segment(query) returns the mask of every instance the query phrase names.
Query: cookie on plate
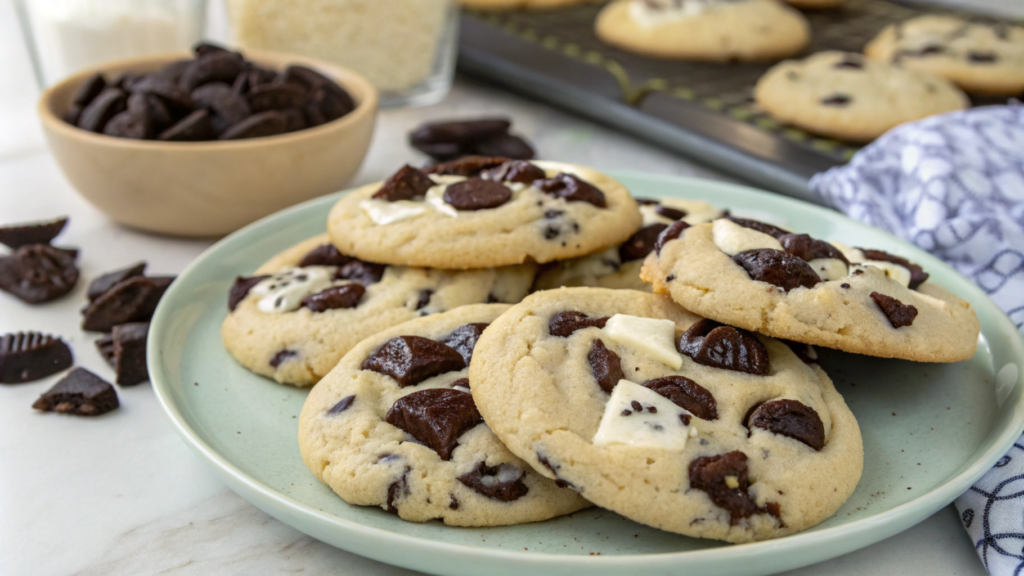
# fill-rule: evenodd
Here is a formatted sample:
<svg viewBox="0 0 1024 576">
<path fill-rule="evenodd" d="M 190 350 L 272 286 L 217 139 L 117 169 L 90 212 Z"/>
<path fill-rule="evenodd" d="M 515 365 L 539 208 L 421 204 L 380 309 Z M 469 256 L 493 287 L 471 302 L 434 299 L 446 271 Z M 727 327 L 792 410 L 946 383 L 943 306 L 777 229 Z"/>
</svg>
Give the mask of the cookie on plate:
<svg viewBox="0 0 1024 576">
<path fill-rule="evenodd" d="M 741 542 L 777 537 L 807 529 L 830 517 L 855 490 L 864 464 L 859 425 L 823 370 L 815 364 L 806 364 L 784 343 L 696 317 L 662 296 L 632 291 L 569 287 L 533 294 L 494 321 L 479 340 L 469 371 L 475 400 L 488 425 L 510 450 L 546 476 L 568 483 L 593 503 L 650 526 L 691 536 Z"/>
<path fill-rule="evenodd" d="M 807 20 L 797 11 L 775 0 L 616 0 L 602 9 L 595 22 L 596 34 L 600 40 L 613 46 L 650 57 L 718 62 L 741 61 L 769 61 L 794 55 L 804 48 L 809 40 L 810 30 Z"/>
<path fill-rule="evenodd" d="M 314 384 L 329 371 L 348 350 L 365 338 L 387 328 L 418 317 L 448 310 L 464 305 L 491 302 L 515 303 L 525 296 L 532 282 L 536 267 L 532 264 L 470 271 L 435 270 L 381 265 L 344 256 L 329 243 L 326 235 L 319 235 L 286 250 L 259 268 L 253 277 L 237 278 L 229 297 L 229 313 L 222 326 L 222 338 L 229 352 L 247 369 L 286 384 L 302 387 Z"/>
<path fill-rule="evenodd" d="M 775 66 L 759 79 L 753 93 L 759 107 L 779 120 L 818 134 L 855 142 L 864 142 L 875 139 L 898 125 L 934 115 L 966 108 L 969 104 L 967 97 L 960 89 L 943 79 L 926 72 L 907 70 L 891 64 L 866 59 L 862 55 L 835 51 L 816 53 L 805 60 L 790 60 Z"/>
<path fill-rule="evenodd" d="M 897 255 L 870 248 L 851 248 L 837 242 L 830 243 L 753 220 L 726 218 L 692 227 L 676 226 L 663 233 L 654 252 L 645 261 L 641 278 L 653 284 L 654 293 L 667 294 L 682 306 L 704 317 L 771 336 L 861 354 L 926 362 L 953 362 L 969 359 L 975 354 L 980 325 L 972 306 L 933 281 L 921 267 Z"/>
<path fill-rule="evenodd" d="M 637 199 L 643 218 L 641 229 L 620 245 L 599 253 L 570 260 L 554 262 L 543 266 L 536 279 L 533 290 L 543 290 L 567 286 L 589 286 L 619 289 L 650 290 L 649 286 L 638 277 L 644 258 L 652 251 L 658 235 L 671 224 L 680 220 L 692 225 L 712 220 L 723 215 L 722 210 L 704 201 L 664 197 L 656 199 Z"/>
<path fill-rule="evenodd" d="M 888 26 L 865 47 L 865 54 L 871 59 L 898 64 L 904 68 L 926 71 L 949 80 L 970 93 L 987 96 L 1015 96 L 1024 93 L 1024 27 L 1002 23 L 992 24 L 972 23 L 953 16 L 925 15 L 901 23 Z"/>
<path fill-rule="evenodd" d="M 796 8 L 807 10 L 814 10 L 834 8 L 840 6 L 845 3 L 845 0 L 783 0 L 788 4 Z"/>
<path fill-rule="evenodd" d="M 589 3 L 593 3 L 601 0 L 459 0 L 460 4 L 465 7 L 482 10 L 543 10 L 569 7 Z"/>
<path fill-rule="evenodd" d="M 343 197 L 329 213 L 328 229 L 332 242 L 343 252 L 363 259 L 399 265 L 454 269 L 464 269 L 517 264 L 530 260 L 542 263 L 594 253 L 623 242 L 640 227 L 641 216 L 634 200 L 618 181 L 587 167 L 551 162 L 535 162 L 475 156 L 437 165 L 425 172 L 406 165 L 385 182 L 367 185 Z"/>
<path fill-rule="evenodd" d="M 475 343 L 488 324 L 509 308 L 505 304 L 467 306 L 442 314 L 414 320 L 368 338 L 352 349 L 324 379 L 309 393 L 299 419 L 299 444 L 304 462 L 317 477 L 350 504 L 381 507 L 408 521 L 421 522 L 438 519 L 455 526 L 491 526 L 540 521 L 588 507 L 590 503 L 574 492 L 542 476 L 508 451 L 482 420 L 474 404 L 474 384 L 467 374 Z"/>
</svg>

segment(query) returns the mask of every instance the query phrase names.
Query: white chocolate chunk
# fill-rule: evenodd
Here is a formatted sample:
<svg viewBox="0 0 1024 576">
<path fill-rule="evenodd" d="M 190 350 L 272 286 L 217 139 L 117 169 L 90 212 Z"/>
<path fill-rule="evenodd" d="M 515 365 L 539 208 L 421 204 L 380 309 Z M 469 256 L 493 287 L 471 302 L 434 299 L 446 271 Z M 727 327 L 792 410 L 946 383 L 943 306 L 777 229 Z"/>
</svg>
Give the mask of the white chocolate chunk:
<svg viewBox="0 0 1024 576">
<path fill-rule="evenodd" d="M 841 252 L 851 264 L 865 262 L 865 258 L 861 250 L 851 247 L 843 243 L 834 241 L 829 241 L 830 244 Z"/>
<path fill-rule="evenodd" d="M 432 187 L 426 192 L 425 197 L 426 202 L 433 207 L 437 211 L 452 217 L 458 216 L 458 212 L 456 208 L 446 202 L 443 197 L 448 185 L 438 185 Z"/>
<path fill-rule="evenodd" d="M 867 260 L 862 264 L 876 267 L 882 269 L 889 278 L 899 283 L 905 287 L 908 287 L 911 279 L 911 273 L 907 268 L 891 262 L 883 261 Z"/>
<path fill-rule="evenodd" d="M 360 207 L 376 225 L 384 225 L 418 216 L 426 212 L 428 207 L 422 202 L 403 200 L 392 202 L 376 199 L 366 199 L 360 202 Z"/>
<path fill-rule="evenodd" d="M 683 450 L 694 429 L 683 422 L 690 420 L 691 414 L 663 396 L 645 387 L 623 379 L 614 388 L 593 441 L 594 446 L 605 446 L 615 444 L 643 447 L 653 447 L 679 451 Z"/>
<path fill-rule="evenodd" d="M 449 175 L 429 174 L 428 177 L 436 184 L 445 186 L 469 179 L 467 177 L 458 175 Z"/>
<path fill-rule="evenodd" d="M 672 198 L 657 198 L 659 205 L 683 211 L 687 214 L 681 220 L 691 225 L 695 225 L 711 221 L 722 216 L 722 209 L 703 201 Z M 643 218 L 642 226 L 646 227 L 655 224 L 672 224 L 676 221 L 657 213 L 658 205 L 650 204 L 644 204 L 639 207 Z"/>
<path fill-rule="evenodd" d="M 298 309 L 306 296 L 317 293 L 331 286 L 337 268 L 325 266 L 308 266 L 287 269 L 261 281 L 252 288 L 250 292 L 261 297 L 257 304 L 259 310 L 266 313 L 284 313 Z"/>
<path fill-rule="evenodd" d="M 620 314 L 615 314 L 607 322 L 603 330 L 609 338 L 620 344 L 638 349 L 658 361 L 674 369 L 679 369 L 682 365 L 682 357 L 677 351 L 675 345 L 675 323 L 670 320 L 645 318 Z"/>
<path fill-rule="evenodd" d="M 767 249 L 784 250 L 778 240 L 767 234 L 741 226 L 727 219 L 719 219 L 714 221 L 712 231 L 712 238 L 715 245 L 726 254 L 733 256 L 744 251 L 756 249 Z"/>
<path fill-rule="evenodd" d="M 739 484 L 738 477 L 733 475 L 728 475 L 724 477 L 724 481 L 727 487 L 731 489 L 735 489 L 739 488 Z"/>
<path fill-rule="evenodd" d="M 658 6 L 652 6 L 645 0 L 634 0 L 629 9 L 630 16 L 635 22 L 643 27 L 653 27 L 698 15 L 717 6 L 726 3 L 722 0 L 688 0 L 684 2 L 676 2 L 672 0 L 652 0 Z"/>
<path fill-rule="evenodd" d="M 849 273 L 847 265 L 841 260 L 837 258 L 821 258 L 812 260 L 808 263 L 823 281 L 827 281 L 836 280 L 845 276 Z"/>
</svg>

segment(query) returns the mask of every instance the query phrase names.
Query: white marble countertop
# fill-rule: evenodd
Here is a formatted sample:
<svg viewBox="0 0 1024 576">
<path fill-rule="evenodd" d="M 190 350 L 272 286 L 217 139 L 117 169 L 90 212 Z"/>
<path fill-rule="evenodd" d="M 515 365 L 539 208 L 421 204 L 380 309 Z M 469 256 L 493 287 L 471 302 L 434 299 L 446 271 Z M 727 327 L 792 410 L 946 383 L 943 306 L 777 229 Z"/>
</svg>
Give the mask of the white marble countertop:
<svg viewBox="0 0 1024 576">
<path fill-rule="evenodd" d="M 123 406 L 110 417 L 96 420 L 37 413 L 29 406 L 57 377 L 33 383 L 0 387 L 0 575 L 127 574 L 369 574 L 377 576 L 408 573 L 325 545 L 269 517 L 225 488 L 186 447 L 167 422 L 148 384 L 118 390 Z M 147 260 L 153 273 L 178 273 L 210 243 L 149 236 L 118 227 L 78 197 L 63 178 L 44 146 L 34 113 L 36 93 L 9 3 L 0 1 L 0 69 L 5 75 L 0 87 L 0 224 L 70 214 L 71 222 L 58 244 L 82 248 L 80 263 L 84 280 L 73 294 L 55 303 L 31 308 L 0 292 L 0 333 L 35 329 L 65 336 L 76 352 L 76 363 L 111 378 L 110 371 L 78 324 L 88 278 L 138 260 Z M 528 136 L 545 157 L 610 168 L 621 168 L 729 179 L 638 141 L 545 106 L 462 79 L 445 102 L 432 107 L 383 113 L 368 157 L 355 183 L 364 183 L 383 178 L 402 162 L 423 160 L 403 143 L 409 127 L 428 119 L 493 113 L 514 117 L 516 130 Z M 909 531 L 863 550 L 791 574 L 873 575 L 878 574 L 984 575 L 984 571 L 951 506 Z"/>
</svg>

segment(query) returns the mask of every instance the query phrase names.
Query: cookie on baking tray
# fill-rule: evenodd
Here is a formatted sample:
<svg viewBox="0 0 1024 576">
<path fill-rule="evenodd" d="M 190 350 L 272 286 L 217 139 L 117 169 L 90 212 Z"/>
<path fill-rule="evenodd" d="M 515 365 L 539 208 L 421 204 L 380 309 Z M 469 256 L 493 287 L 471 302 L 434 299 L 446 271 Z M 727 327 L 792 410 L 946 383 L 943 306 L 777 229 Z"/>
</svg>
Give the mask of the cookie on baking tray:
<svg viewBox="0 0 1024 576">
<path fill-rule="evenodd" d="M 621 289 L 650 290 L 649 285 L 642 281 L 639 276 L 643 260 L 652 250 L 659 234 L 671 224 L 680 220 L 692 225 L 712 220 L 723 215 L 722 210 L 704 201 L 664 197 L 656 199 L 636 199 L 643 217 L 641 228 L 622 244 L 599 253 L 578 258 L 550 263 L 542 267 L 535 281 L 534 290 L 550 289 L 565 286 L 588 286 Z"/>
<path fill-rule="evenodd" d="M 650 57 L 720 62 L 739 61 L 768 61 L 794 55 L 804 48 L 809 40 L 810 30 L 807 20 L 797 11 L 775 0 L 616 0 L 601 10 L 594 24 L 599 40 L 618 48 Z"/>
<path fill-rule="evenodd" d="M 387 181 L 358 188 L 341 199 L 330 212 L 328 226 L 331 241 L 343 252 L 364 259 L 392 264 L 438 268 L 463 269 L 519 264 L 530 259 L 542 263 L 594 253 L 623 242 L 640 227 L 641 216 L 635 201 L 618 181 L 584 166 L 550 162 L 534 162 L 474 156 L 437 165 L 424 172 L 410 166 L 403 167 Z"/>
<path fill-rule="evenodd" d="M 929 73 L 901 68 L 890 64 L 867 59 L 860 55 L 835 51 L 827 51 L 815 54 L 803 60 L 786 61 L 771 68 L 757 83 L 754 94 L 758 106 L 779 120 L 815 133 L 850 141 L 870 141 L 901 124 L 934 115 L 966 108 L 970 104 L 965 94 L 953 84 Z"/>
<path fill-rule="evenodd" d="M 347 351 L 366 337 L 405 321 L 469 304 L 492 302 L 517 303 L 529 290 L 536 268 L 533 264 L 467 271 L 438 270 L 390 266 L 363 261 L 343 255 L 329 243 L 326 235 L 320 235 L 293 246 L 261 266 L 252 277 L 236 279 L 229 298 L 229 313 L 222 326 L 222 338 L 229 352 L 247 369 L 280 382 L 301 387 L 313 385 L 330 370 Z"/>
<path fill-rule="evenodd" d="M 956 17 L 941 15 L 925 15 L 904 22 L 887 26 L 865 49 L 865 54 L 871 59 L 898 64 L 904 68 L 929 72 L 953 82 L 969 93 L 990 96 L 1014 96 L 1024 94 L 1024 27 L 1000 23 L 992 24 L 972 23 Z"/>
<path fill-rule="evenodd" d="M 691 536 L 741 542 L 773 538 L 807 529 L 830 517 L 854 491 L 863 469 L 863 449 L 858 423 L 824 372 L 815 364 L 804 363 L 785 343 L 697 317 L 662 296 L 631 291 L 590 288 L 569 288 L 535 293 L 491 323 L 479 340 L 468 372 L 477 406 L 488 425 L 512 452 L 546 476 L 565 482 L 595 504 L 654 527 Z"/>
<path fill-rule="evenodd" d="M 952 362 L 970 359 L 975 354 L 980 325 L 972 306 L 929 279 L 928 274 L 919 266 L 899 256 L 871 248 L 851 248 L 837 242 L 830 243 L 751 219 L 725 218 L 692 227 L 677 223 L 660 236 L 654 252 L 645 261 L 641 277 L 652 284 L 655 293 L 668 295 L 683 307 L 707 318 L 775 337 L 862 354 L 926 362 Z"/>
<path fill-rule="evenodd" d="M 435 518 L 455 526 L 492 526 L 538 521 L 579 510 L 591 505 L 575 492 L 540 475 L 515 456 L 491 432 L 474 405 L 475 383 L 466 377 L 477 339 L 491 321 L 508 309 L 508 305 L 488 304 L 463 307 L 452 311 L 414 320 L 368 338 L 350 351 L 331 372 L 312 389 L 304 405 L 299 419 L 299 443 L 303 459 L 311 471 L 350 505 L 380 506 L 407 521 L 424 522 Z"/>
</svg>

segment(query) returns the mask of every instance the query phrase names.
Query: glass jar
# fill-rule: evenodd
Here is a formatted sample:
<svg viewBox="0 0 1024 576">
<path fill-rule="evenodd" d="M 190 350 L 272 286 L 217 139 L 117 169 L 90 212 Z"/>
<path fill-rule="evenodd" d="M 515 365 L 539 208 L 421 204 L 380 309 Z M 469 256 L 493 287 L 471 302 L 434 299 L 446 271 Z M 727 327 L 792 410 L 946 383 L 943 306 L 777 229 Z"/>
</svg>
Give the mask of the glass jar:
<svg viewBox="0 0 1024 576">
<path fill-rule="evenodd" d="M 14 0 L 38 81 L 42 88 L 80 70 L 111 61 L 157 53 L 187 50 L 201 38 L 205 27 L 206 0 Z"/>
<path fill-rule="evenodd" d="M 362 74 L 381 91 L 381 107 L 420 106 L 440 101 L 450 88 L 454 71 L 458 25 L 458 8 L 452 0 L 227 0 L 234 43 L 240 47 L 272 50 L 302 55 L 336 63 Z"/>
</svg>

